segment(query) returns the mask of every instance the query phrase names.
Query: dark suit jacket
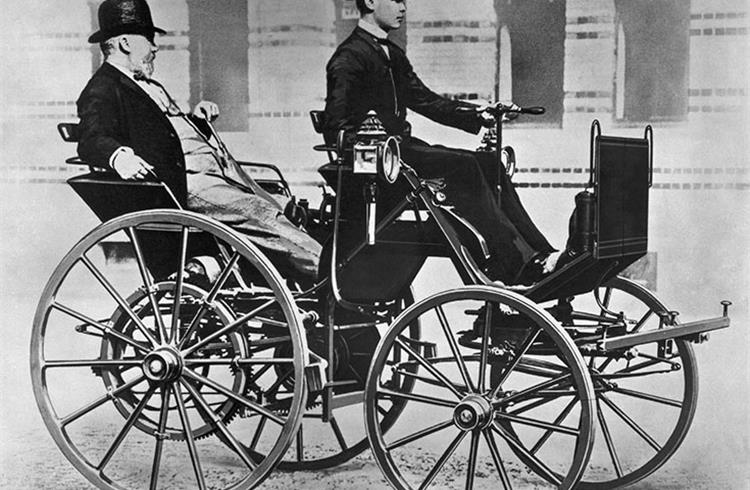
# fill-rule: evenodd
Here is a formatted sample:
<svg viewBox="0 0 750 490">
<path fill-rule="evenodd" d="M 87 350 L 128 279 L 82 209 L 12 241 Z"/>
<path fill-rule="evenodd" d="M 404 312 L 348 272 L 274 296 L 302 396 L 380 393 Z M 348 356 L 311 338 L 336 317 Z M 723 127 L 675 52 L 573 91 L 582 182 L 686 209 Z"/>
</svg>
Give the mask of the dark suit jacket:
<svg viewBox="0 0 750 490">
<path fill-rule="evenodd" d="M 171 123 L 158 106 L 135 82 L 109 63 L 104 63 L 93 76 L 78 98 L 79 132 L 78 155 L 89 164 L 103 168 L 109 168 L 109 159 L 113 152 L 121 146 L 131 147 L 137 155 L 154 167 L 156 175 L 171 188 L 178 200 L 184 205 L 186 200 L 186 184 L 184 155 L 179 139 Z M 193 121 L 200 125 L 198 118 Z"/>
<path fill-rule="evenodd" d="M 335 141 L 338 129 L 345 129 L 349 135 L 356 131 L 370 110 L 376 111 L 387 132 L 392 135 L 402 135 L 406 128 L 406 107 L 436 122 L 477 134 L 480 129 L 480 122 L 474 110 L 474 105 L 445 98 L 429 90 L 415 73 L 403 50 L 392 43 L 388 44 L 390 59 L 372 35 L 357 26 L 352 33 L 337 49 L 327 65 L 327 92 L 324 127 L 326 139 L 330 142 Z"/>
</svg>

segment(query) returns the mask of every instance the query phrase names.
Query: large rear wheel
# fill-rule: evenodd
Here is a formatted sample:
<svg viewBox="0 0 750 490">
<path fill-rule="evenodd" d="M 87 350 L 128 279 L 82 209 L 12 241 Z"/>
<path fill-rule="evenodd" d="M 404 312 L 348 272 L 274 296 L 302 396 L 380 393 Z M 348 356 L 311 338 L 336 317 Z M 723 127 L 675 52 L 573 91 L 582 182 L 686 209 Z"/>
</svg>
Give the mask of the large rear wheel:
<svg viewBox="0 0 750 490">
<path fill-rule="evenodd" d="M 301 331 L 301 315 L 283 279 L 258 249 L 227 227 L 206 217 L 183 211 L 150 211 L 130 214 L 100 225 L 73 247 L 54 272 L 43 293 L 34 320 L 31 348 L 31 372 L 35 397 L 46 426 L 64 455 L 92 484 L 105 489 L 156 488 L 160 487 L 250 489 L 264 480 L 290 446 L 298 429 L 307 396 L 303 375 L 308 359 L 306 340 Z M 216 278 L 198 287 L 183 273 L 192 255 L 212 255 L 220 268 Z M 105 261 L 99 249 L 113 245 L 132 260 Z M 292 371 L 294 382 L 281 385 L 271 372 L 276 365 Z M 281 337 L 290 350 L 285 358 L 273 355 Z M 264 456 L 256 459 L 247 447 L 259 450 Z M 286 408 L 283 414 L 272 409 L 281 402 Z"/>
</svg>

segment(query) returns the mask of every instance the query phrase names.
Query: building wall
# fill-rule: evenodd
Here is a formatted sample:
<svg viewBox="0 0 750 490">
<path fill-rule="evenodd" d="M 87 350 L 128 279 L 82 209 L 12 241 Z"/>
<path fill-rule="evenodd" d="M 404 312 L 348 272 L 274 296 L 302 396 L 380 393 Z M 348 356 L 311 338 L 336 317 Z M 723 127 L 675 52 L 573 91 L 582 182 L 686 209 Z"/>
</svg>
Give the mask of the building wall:
<svg viewBox="0 0 750 490">
<path fill-rule="evenodd" d="M 61 143 L 55 128 L 57 122 L 75 120 L 75 100 L 99 61 L 98 48 L 85 42 L 97 23 L 91 13 L 99 2 L 91 0 L 42 1 L 9 3 L 0 19 L 3 66 L 0 80 L 2 164 L 4 181 L 59 181 L 78 170 L 61 163 L 75 152 L 72 145 Z M 324 107 L 326 63 L 335 48 L 337 9 L 352 4 L 346 0 L 254 0 L 248 2 L 248 131 L 228 133 L 225 139 L 238 158 L 275 162 L 293 174 L 290 180 L 309 181 L 325 158 L 310 149 L 321 137 L 313 132 L 307 111 Z M 409 56 L 419 76 L 437 92 L 479 102 L 495 98 L 497 71 L 497 25 L 502 23 L 495 13 L 495 0 L 409 0 L 405 37 Z M 690 11 L 687 122 L 710 125 L 728 119 L 740 121 L 747 112 L 748 2 L 744 0 L 692 0 Z M 610 124 L 618 122 L 621 91 L 615 0 L 567 0 L 564 48 L 564 104 L 563 129 L 587 126 L 594 117 Z M 169 32 L 160 38 L 156 75 L 184 107 L 191 97 L 191 35 L 187 0 L 151 0 L 155 22 Z M 446 136 L 445 144 L 475 144 L 435 129 L 433 135 Z M 509 66 L 502 58 L 500 78 L 507 85 Z M 415 116 L 415 128 L 433 128 Z M 507 30 L 500 47 L 507 59 Z M 512 95 L 502 86 L 501 99 Z"/>
<path fill-rule="evenodd" d="M 408 3 L 407 24 L 408 53 L 415 70 L 427 85 L 435 91 L 453 98 L 483 102 L 494 100 L 497 68 L 496 26 L 497 22 L 492 0 L 465 0 L 461 2 L 450 0 L 412 0 Z"/>
<path fill-rule="evenodd" d="M 744 0 L 692 0 L 690 27 L 690 47 L 691 59 L 689 81 L 689 112 L 692 118 L 719 115 L 736 114 L 746 112 L 748 105 L 748 60 L 750 56 L 748 36 L 749 19 L 748 2 Z"/>
<path fill-rule="evenodd" d="M 249 40 L 250 94 L 250 132 L 245 142 L 239 141 L 248 156 L 256 159 L 279 161 L 291 168 L 312 167 L 312 163 L 299 161 L 296 156 L 308 154 L 313 144 L 317 144 L 320 137 L 314 134 L 309 116 L 310 110 L 323 108 L 325 96 L 325 64 L 335 48 L 334 33 L 334 6 L 332 0 L 306 0 L 303 7 L 298 0 L 257 0 L 250 2 L 248 17 L 250 32 Z"/>
<path fill-rule="evenodd" d="M 616 56 L 615 45 L 614 0 L 568 0 L 566 15 L 565 65 L 564 88 L 564 118 L 563 125 L 589 124 L 592 118 L 607 119 L 612 118 L 613 100 L 613 90 Z"/>
</svg>

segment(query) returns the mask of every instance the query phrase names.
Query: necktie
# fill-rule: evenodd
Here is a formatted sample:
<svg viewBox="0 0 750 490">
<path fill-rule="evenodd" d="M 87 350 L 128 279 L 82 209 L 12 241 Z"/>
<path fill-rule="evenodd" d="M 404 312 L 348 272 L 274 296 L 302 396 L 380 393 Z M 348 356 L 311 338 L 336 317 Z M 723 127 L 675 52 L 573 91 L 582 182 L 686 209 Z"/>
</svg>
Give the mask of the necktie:
<svg viewBox="0 0 750 490">
<path fill-rule="evenodd" d="M 183 114 L 181 110 L 172 97 L 168 93 L 162 84 L 153 79 L 148 79 L 144 77 L 136 78 L 136 80 L 140 85 L 158 105 L 166 115 L 171 116 L 178 116 Z"/>
<path fill-rule="evenodd" d="M 380 45 L 383 50 L 388 58 L 390 59 L 390 55 L 389 48 L 390 41 L 386 38 L 383 38 L 375 37 L 376 42 Z"/>
</svg>

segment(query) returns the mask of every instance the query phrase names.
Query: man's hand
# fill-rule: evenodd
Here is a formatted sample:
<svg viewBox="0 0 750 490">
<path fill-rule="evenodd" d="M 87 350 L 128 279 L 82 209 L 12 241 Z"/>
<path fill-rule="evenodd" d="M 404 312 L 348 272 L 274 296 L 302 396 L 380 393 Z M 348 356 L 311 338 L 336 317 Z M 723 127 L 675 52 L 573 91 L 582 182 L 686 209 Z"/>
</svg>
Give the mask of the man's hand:
<svg viewBox="0 0 750 490">
<path fill-rule="evenodd" d="M 502 102 L 497 102 L 482 106 L 477 107 L 477 111 L 482 125 L 485 127 L 492 127 L 496 123 L 496 119 L 493 113 L 495 113 L 500 109 L 508 109 L 516 111 L 520 109 L 519 106 L 510 101 L 506 101 Z M 518 117 L 518 113 L 503 113 L 503 121 L 509 121 Z"/>
<path fill-rule="evenodd" d="M 122 151 L 113 160 L 112 167 L 123 180 L 142 180 L 146 178 L 149 173 L 153 175 L 153 167 L 131 151 Z"/>
<path fill-rule="evenodd" d="M 215 120 L 220 114 L 219 108 L 217 104 L 209 101 L 201 101 L 193 108 L 192 115 L 197 117 L 211 121 Z"/>
</svg>

